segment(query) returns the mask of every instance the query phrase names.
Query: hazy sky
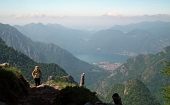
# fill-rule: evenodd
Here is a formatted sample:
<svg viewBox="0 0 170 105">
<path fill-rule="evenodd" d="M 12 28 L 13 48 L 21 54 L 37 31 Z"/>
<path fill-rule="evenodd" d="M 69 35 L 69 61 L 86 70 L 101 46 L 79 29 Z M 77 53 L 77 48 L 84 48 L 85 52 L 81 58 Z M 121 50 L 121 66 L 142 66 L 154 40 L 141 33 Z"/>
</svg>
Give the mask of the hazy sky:
<svg viewBox="0 0 170 105">
<path fill-rule="evenodd" d="M 56 23 L 70 28 L 85 29 L 97 29 L 108 28 L 117 24 L 123 25 L 126 24 L 144 21 L 154 21 L 159 20 L 166 21 L 170 21 L 170 0 L 1 0 L 0 3 L 0 22 L 6 24 L 14 25 L 15 24 L 22 25 L 27 24 L 32 22 L 36 23 L 40 22 L 45 24 L 50 23 Z"/>
</svg>

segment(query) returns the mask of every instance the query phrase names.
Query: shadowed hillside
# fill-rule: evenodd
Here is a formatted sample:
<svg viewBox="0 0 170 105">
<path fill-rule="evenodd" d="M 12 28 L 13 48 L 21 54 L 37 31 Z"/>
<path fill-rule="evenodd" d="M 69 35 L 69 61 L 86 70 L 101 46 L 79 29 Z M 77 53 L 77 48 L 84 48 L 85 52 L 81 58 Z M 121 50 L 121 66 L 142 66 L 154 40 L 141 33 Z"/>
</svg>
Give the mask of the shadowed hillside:
<svg viewBox="0 0 170 105">
<path fill-rule="evenodd" d="M 0 101 L 3 102 L 4 102 L 10 105 L 11 104 L 12 104 L 16 103 L 19 96 L 22 96 L 28 94 L 29 88 L 29 82 L 22 76 L 21 72 L 16 69 L 17 68 L 9 67 L 0 67 Z"/>
<path fill-rule="evenodd" d="M 0 67 L 0 105 L 68 105 L 72 104 L 77 105 L 83 105 L 87 102 L 91 102 L 93 105 L 96 101 L 100 101 L 96 95 L 96 93 L 94 92 L 92 92 L 88 89 L 83 87 L 79 87 L 71 81 L 63 80 L 63 76 L 62 78 L 61 76 L 62 80 L 58 78 L 57 78 L 54 80 L 50 80 L 36 87 L 29 84 L 29 82 L 22 76 L 21 71 L 20 72 L 17 68 L 11 67 Z M 63 86 L 64 84 L 64 88 Z M 69 100 L 70 98 L 70 102 Z"/>
<path fill-rule="evenodd" d="M 54 77 L 59 76 L 65 76 L 69 75 L 63 70 L 65 69 L 63 69 L 56 64 L 52 63 L 48 64 L 42 63 L 38 63 L 34 61 L 27 56 L 18 51 L 13 49 L 12 47 L 8 47 L 2 39 L 0 37 L 0 63 L 8 62 L 10 65 L 15 67 L 21 70 L 23 74 L 23 76 L 27 78 L 29 80 L 27 81 L 33 82 L 33 78 L 32 78 L 31 74 L 37 64 L 39 66 L 41 71 L 42 71 L 43 75 L 43 80 L 41 81 L 46 81 L 48 77 L 48 76 L 52 76 L 53 75 Z"/>
</svg>

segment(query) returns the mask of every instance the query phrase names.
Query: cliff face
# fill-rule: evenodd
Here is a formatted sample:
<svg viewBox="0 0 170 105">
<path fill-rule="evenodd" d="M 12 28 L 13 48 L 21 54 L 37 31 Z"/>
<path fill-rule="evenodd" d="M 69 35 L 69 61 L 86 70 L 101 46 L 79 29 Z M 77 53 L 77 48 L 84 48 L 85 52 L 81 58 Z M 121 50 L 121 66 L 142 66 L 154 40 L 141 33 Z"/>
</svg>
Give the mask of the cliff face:
<svg viewBox="0 0 170 105">
<path fill-rule="evenodd" d="M 45 59 L 44 55 L 37 50 L 33 43 L 34 43 L 33 41 L 22 34 L 16 29 L 12 27 L 9 25 L 5 25 L 0 23 L 0 37 L 5 41 L 7 45 L 13 47 L 13 48 L 18 50 L 19 51 L 20 51 L 30 57 L 30 58 L 40 62 L 45 61 L 45 60 L 44 57 Z"/>
</svg>

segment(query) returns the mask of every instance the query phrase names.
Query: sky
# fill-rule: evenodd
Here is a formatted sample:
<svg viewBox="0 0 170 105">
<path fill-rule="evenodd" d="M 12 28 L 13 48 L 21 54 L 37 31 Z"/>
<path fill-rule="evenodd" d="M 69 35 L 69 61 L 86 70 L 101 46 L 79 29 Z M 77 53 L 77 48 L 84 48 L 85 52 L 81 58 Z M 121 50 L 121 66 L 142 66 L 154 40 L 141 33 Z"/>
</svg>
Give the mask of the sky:
<svg viewBox="0 0 170 105">
<path fill-rule="evenodd" d="M 17 25 L 23 25 L 31 23 L 38 23 L 40 22 L 44 24 L 49 24 L 47 23 L 55 24 L 59 24 L 69 28 L 80 29 L 92 30 L 95 29 L 104 29 L 109 28 L 115 25 L 123 25 L 145 21 L 158 21 L 156 20 L 165 21 L 170 21 L 170 0 L 1 0 L 0 3 L 0 22 L 4 24 Z"/>
</svg>

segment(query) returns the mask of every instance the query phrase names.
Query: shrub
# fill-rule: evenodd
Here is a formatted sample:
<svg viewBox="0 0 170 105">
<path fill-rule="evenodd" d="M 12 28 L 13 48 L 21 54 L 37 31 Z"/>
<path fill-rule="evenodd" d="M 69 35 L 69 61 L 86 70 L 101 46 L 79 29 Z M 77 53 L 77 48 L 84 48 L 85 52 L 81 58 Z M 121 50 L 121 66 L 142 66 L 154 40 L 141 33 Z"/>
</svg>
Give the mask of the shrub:
<svg viewBox="0 0 170 105">
<path fill-rule="evenodd" d="M 91 92 L 89 89 L 82 87 L 77 86 L 71 87 L 69 86 L 59 91 L 59 94 L 55 97 L 54 101 L 54 105 L 83 105 L 88 102 L 92 103 L 93 105 L 96 101 L 100 101 L 96 95 L 96 93 L 95 92 Z"/>
</svg>

